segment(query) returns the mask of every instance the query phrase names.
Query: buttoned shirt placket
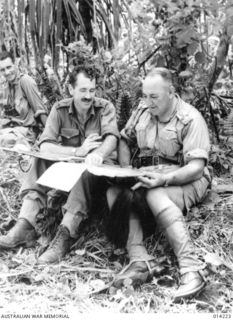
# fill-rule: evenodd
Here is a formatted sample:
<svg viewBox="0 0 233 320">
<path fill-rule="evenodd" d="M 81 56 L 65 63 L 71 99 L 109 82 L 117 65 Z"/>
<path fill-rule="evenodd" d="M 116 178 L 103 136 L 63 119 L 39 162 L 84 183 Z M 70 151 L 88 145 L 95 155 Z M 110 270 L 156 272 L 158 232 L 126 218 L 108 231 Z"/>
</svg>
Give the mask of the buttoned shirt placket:
<svg viewBox="0 0 233 320">
<path fill-rule="evenodd" d="M 88 116 L 88 117 L 83 126 L 81 124 L 78 118 L 78 116 L 75 116 L 74 111 L 75 113 L 74 105 L 72 105 L 71 107 L 71 111 L 72 123 L 73 121 L 75 123 L 75 127 L 80 131 L 81 135 L 81 144 L 83 143 L 86 138 L 87 138 L 85 133 L 86 129 L 86 127 L 89 121 L 94 114 L 94 108 L 92 105 L 91 110 Z"/>
</svg>

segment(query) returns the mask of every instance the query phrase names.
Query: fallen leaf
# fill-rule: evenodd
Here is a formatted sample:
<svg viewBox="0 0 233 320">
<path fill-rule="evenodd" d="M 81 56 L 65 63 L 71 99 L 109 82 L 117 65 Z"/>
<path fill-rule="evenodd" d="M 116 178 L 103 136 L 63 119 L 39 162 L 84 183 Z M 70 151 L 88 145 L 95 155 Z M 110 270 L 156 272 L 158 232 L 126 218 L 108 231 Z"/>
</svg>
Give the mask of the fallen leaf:
<svg viewBox="0 0 233 320">
<path fill-rule="evenodd" d="M 75 254 L 81 256 L 85 255 L 86 251 L 85 249 L 77 249 L 79 250 L 75 250 Z"/>
<path fill-rule="evenodd" d="M 89 283 L 90 287 L 95 290 L 100 290 L 105 287 L 105 283 L 104 281 L 99 279 L 94 279 L 96 280 L 91 280 Z"/>
<path fill-rule="evenodd" d="M 221 259 L 217 254 L 213 253 L 207 253 L 204 258 L 205 262 L 218 267 L 218 266 L 223 265 L 223 261 Z"/>
</svg>

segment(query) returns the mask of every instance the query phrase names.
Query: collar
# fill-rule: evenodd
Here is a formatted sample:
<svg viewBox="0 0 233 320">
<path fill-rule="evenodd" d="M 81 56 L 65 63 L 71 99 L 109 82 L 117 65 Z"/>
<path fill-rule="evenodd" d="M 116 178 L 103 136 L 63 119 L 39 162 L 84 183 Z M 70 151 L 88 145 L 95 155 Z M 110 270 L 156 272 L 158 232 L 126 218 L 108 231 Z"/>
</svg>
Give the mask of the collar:
<svg viewBox="0 0 233 320">
<path fill-rule="evenodd" d="M 73 115 L 76 114 L 76 111 L 74 103 L 74 99 L 71 99 L 70 103 L 69 101 L 69 113 Z M 96 104 L 95 97 L 94 100 L 91 106 L 91 107 L 88 112 L 88 115 L 95 115 L 95 110 Z"/>
<path fill-rule="evenodd" d="M 24 75 L 18 71 L 16 75 L 16 77 L 14 81 L 8 83 L 9 87 L 12 88 L 14 86 L 18 85 L 19 83 L 20 78 Z"/>
<path fill-rule="evenodd" d="M 169 123 L 176 114 L 177 112 L 177 108 L 179 104 L 179 97 L 176 93 L 175 95 L 175 99 L 176 98 L 174 109 L 172 113 L 168 119 L 169 120 L 163 121 L 161 121 L 157 118 L 159 117 L 156 117 L 158 122 L 164 124 L 165 124 Z"/>
</svg>

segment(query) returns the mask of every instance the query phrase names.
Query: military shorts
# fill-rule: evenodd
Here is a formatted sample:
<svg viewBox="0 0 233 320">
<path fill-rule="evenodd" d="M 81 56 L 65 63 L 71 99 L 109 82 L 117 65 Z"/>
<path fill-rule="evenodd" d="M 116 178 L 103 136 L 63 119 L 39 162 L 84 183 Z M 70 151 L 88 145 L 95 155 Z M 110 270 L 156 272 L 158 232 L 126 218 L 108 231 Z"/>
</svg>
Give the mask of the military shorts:
<svg viewBox="0 0 233 320">
<path fill-rule="evenodd" d="M 197 204 L 202 202 L 206 195 L 209 187 L 210 183 L 207 178 L 203 176 L 202 178 L 191 183 L 181 186 L 171 186 L 165 187 L 165 190 L 169 197 L 184 213 L 190 210 L 191 207 Z"/>
</svg>

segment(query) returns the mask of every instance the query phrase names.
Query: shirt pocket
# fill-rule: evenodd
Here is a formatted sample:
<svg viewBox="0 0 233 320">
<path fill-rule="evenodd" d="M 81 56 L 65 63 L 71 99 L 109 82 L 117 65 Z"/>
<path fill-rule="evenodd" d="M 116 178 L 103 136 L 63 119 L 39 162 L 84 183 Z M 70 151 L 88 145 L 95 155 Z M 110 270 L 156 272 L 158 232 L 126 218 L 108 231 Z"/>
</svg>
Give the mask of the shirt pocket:
<svg viewBox="0 0 233 320">
<path fill-rule="evenodd" d="M 73 146 L 75 147 L 80 146 L 80 131 L 78 129 L 66 128 L 62 128 L 61 131 L 60 135 L 62 143 L 62 145 L 67 146 Z"/>
<path fill-rule="evenodd" d="M 15 100 L 15 109 L 18 113 L 18 114 L 21 119 L 25 119 L 27 117 L 29 110 L 28 102 L 25 100 L 23 96 L 20 97 L 16 99 Z"/>
<path fill-rule="evenodd" d="M 180 151 L 181 147 L 178 141 L 177 132 L 175 128 L 166 128 L 168 129 L 164 129 L 159 137 L 159 148 L 161 155 L 172 157 L 173 157 Z"/>
</svg>

